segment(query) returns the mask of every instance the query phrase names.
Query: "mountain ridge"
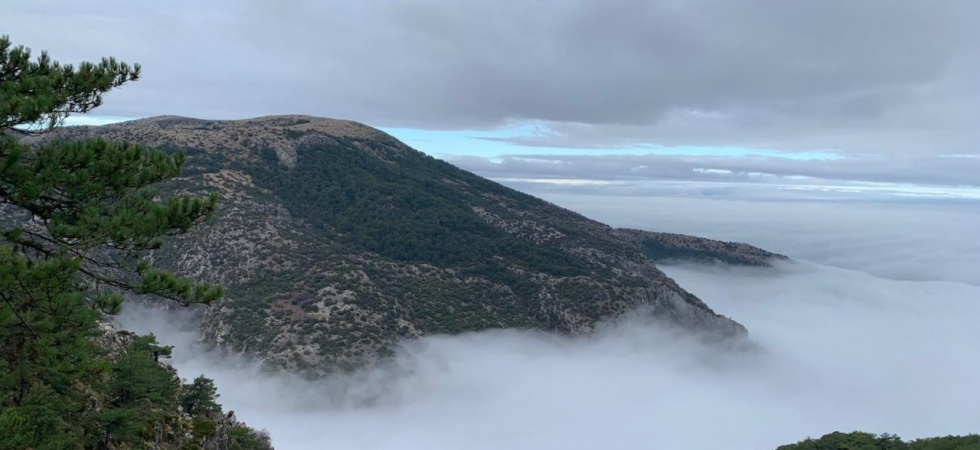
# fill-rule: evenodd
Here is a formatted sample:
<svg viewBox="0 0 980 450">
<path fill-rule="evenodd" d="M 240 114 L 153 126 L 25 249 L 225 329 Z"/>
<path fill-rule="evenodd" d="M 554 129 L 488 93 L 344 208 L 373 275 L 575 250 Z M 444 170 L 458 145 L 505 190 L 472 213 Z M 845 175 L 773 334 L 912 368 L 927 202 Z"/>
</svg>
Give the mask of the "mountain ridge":
<svg viewBox="0 0 980 450">
<path fill-rule="evenodd" d="M 394 351 L 400 340 L 438 333 L 454 333 L 492 328 L 533 328 L 573 334 L 588 333 L 597 323 L 640 308 L 670 324 L 718 336 L 744 340 L 748 331 L 734 320 L 720 315 L 657 269 L 653 258 L 664 256 L 762 266 L 782 257 L 754 247 L 680 235 L 617 229 L 460 169 L 411 148 L 386 133 L 357 122 L 292 114 L 228 121 L 161 116 L 95 127 L 64 127 L 28 140 L 98 138 L 129 141 L 189 154 L 184 174 L 161 189 L 174 191 L 217 192 L 222 206 L 216 218 L 192 235 L 178 238 L 153 258 L 183 275 L 227 285 L 228 300 L 205 313 L 204 337 L 213 345 L 259 356 L 275 366 L 318 374 L 355 368 Z"/>
</svg>

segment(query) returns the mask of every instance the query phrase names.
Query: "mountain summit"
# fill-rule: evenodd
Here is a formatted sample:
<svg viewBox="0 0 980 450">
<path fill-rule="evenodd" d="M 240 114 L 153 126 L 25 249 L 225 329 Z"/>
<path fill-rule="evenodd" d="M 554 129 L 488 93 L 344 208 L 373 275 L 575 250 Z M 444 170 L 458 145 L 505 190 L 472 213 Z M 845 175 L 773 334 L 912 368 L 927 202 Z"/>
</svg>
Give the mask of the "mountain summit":
<svg viewBox="0 0 980 450">
<path fill-rule="evenodd" d="M 412 149 L 386 133 L 356 122 L 301 116 L 274 116 L 245 120 L 219 121 L 163 116 L 97 127 L 64 127 L 37 139 L 102 137 L 107 140 L 124 140 L 189 154 L 182 178 L 163 186 L 163 190 L 219 193 L 221 210 L 213 220 L 154 255 L 156 262 L 186 276 L 227 286 L 227 300 L 205 313 L 204 334 L 213 345 L 258 356 L 275 366 L 312 373 L 351 369 L 393 352 L 401 339 L 495 328 L 527 328 L 575 334 L 590 332 L 597 323 L 638 309 L 666 323 L 720 337 L 744 337 L 745 327 L 715 312 L 656 268 L 655 258 L 682 258 L 764 266 L 779 256 L 744 244 L 726 243 L 687 236 L 616 229 L 460 169 Z"/>
</svg>

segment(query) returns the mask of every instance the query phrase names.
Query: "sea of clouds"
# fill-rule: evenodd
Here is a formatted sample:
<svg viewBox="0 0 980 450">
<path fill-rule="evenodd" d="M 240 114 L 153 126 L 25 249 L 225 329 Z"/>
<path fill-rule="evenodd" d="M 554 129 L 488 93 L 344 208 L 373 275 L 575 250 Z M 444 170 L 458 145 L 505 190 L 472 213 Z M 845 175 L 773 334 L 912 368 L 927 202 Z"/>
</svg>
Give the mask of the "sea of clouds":
<svg viewBox="0 0 980 450">
<path fill-rule="evenodd" d="M 979 213 L 970 207 L 843 203 L 723 201 L 658 197 L 614 197 L 540 193 L 549 200 L 616 226 L 688 233 L 748 242 L 792 257 L 795 261 L 767 269 L 685 265 L 663 266 L 663 270 L 718 311 L 745 324 L 761 351 L 734 352 L 704 345 L 691 336 L 634 317 L 608 324 L 592 337 L 574 338 L 509 330 L 433 337 L 407 343 L 392 364 L 316 383 L 265 374 L 250 363 L 209 353 L 183 318 L 133 306 L 119 318 L 131 330 L 156 333 L 162 342 L 175 346 L 173 362 L 186 379 L 204 373 L 216 380 L 224 407 L 253 426 L 269 430 L 278 449 L 356 448 L 361 449 L 766 449 L 837 430 L 897 433 L 906 438 L 980 432 L 980 274 Z"/>
</svg>

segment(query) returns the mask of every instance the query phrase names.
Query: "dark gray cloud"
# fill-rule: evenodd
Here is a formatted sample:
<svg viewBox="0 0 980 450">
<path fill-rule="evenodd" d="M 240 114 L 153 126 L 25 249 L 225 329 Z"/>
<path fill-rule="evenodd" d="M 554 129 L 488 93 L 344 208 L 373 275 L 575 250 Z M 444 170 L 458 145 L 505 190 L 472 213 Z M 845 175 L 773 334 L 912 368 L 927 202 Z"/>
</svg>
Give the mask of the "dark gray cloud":
<svg viewBox="0 0 980 450">
<path fill-rule="evenodd" d="M 187 0 L 159 2 L 39 0 L 6 5 L 0 24 L 16 41 L 49 50 L 61 60 L 82 60 L 110 54 L 145 64 L 146 79 L 113 95 L 101 112 L 121 116 L 167 114 L 231 118 L 277 113 L 300 113 L 349 118 L 375 125 L 432 128 L 484 128 L 533 119 L 555 133 L 522 142 L 534 145 L 610 146 L 640 143 L 755 146 L 780 149 L 825 148 L 868 153 L 976 153 L 978 140 L 980 40 L 974 18 L 980 16 L 980 4 L 969 1 L 920 2 L 834 1 L 823 2 L 623 0 L 575 0 L 455 2 L 450 0 L 295 2 L 238 1 L 194 2 Z"/>
</svg>

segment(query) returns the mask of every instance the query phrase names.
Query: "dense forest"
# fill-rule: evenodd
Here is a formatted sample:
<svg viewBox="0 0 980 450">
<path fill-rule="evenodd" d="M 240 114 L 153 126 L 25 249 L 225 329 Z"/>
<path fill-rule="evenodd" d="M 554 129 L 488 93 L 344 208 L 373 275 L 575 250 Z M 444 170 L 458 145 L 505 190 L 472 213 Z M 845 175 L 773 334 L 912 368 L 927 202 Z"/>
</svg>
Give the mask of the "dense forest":
<svg viewBox="0 0 980 450">
<path fill-rule="evenodd" d="M 298 161 L 294 168 L 286 169 L 278 164 L 275 153 L 268 149 L 261 152 L 264 164 L 241 167 L 260 185 L 273 191 L 291 213 L 325 230 L 343 235 L 344 239 L 367 250 L 398 261 L 426 263 L 441 267 L 467 267 L 478 275 L 503 274 L 493 256 L 505 257 L 509 264 L 557 276 L 573 276 L 588 273 L 586 265 L 563 252 L 536 245 L 491 226 L 474 214 L 470 207 L 488 202 L 470 191 L 493 192 L 502 187 L 431 157 L 413 154 L 402 157 L 396 152 L 386 156 L 391 164 L 378 164 L 378 158 L 361 149 L 368 146 L 354 138 L 337 137 L 312 145 L 301 145 L 297 150 Z M 445 182 L 447 172 L 457 179 Z"/>
</svg>

